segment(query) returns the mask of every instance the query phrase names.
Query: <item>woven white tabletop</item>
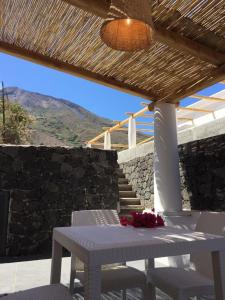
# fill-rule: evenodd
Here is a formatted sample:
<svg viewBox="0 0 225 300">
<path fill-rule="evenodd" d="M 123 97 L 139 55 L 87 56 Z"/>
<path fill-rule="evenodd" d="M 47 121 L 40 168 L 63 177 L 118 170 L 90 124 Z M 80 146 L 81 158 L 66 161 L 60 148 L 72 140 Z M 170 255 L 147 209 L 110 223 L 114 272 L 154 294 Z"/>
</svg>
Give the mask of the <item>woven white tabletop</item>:
<svg viewBox="0 0 225 300">
<path fill-rule="evenodd" d="M 224 300 L 225 292 L 225 278 L 222 270 L 223 262 L 221 254 L 225 249 L 225 237 L 169 227 L 163 227 L 151 229 L 143 228 L 123 227 L 119 225 L 98 225 L 94 226 L 66 227 L 59 228 L 55 228 L 53 232 L 53 251 L 52 262 L 51 283 L 56 283 L 60 282 L 62 247 L 64 247 L 84 262 L 85 270 L 85 300 L 99 300 L 101 292 L 101 265 L 143 259 L 151 259 L 159 257 L 172 256 L 197 252 L 203 252 L 207 251 L 212 252 L 212 259 L 214 267 L 214 272 L 216 300 Z"/>
<path fill-rule="evenodd" d="M 64 247 L 73 252 L 81 251 L 83 260 L 86 261 L 84 257 L 88 258 L 92 252 L 101 264 L 116 262 L 126 256 L 126 260 L 139 259 L 148 257 L 151 258 L 189 253 L 199 251 L 216 251 L 225 250 L 225 237 L 219 236 L 169 227 L 162 227 L 150 229 L 144 228 L 125 227 L 118 225 L 100 226 L 65 227 L 57 228 L 54 229 L 54 238 Z"/>
</svg>

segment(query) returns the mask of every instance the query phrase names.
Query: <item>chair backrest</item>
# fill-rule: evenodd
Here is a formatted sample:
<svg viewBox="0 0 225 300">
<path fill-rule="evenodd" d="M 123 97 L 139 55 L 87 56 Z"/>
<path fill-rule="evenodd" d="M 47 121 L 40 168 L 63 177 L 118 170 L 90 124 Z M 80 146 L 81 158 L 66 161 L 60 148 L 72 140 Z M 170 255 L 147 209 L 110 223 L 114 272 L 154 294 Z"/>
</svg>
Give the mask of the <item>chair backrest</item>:
<svg viewBox="0 0 225 300">
<path fill-rule="evenodd" d="M 114 225 L 120 224 L 120 222 L 118 214 L 116 210 L 82 210 L 80 211 L 76 211 L 72 212 L 72 216 L 71 225 L 74 226 L 79 226 L 98 225 Z"/>
<path fill-rule="evenodd" d="M 120 224 L 120 220 L 118 214 L 116 210 L 83 210 L 79 211 L 76 211 L 72 212 L 71 225 L 72 226 L 77 226 L 75 227 L 81 226 L 102 225 L 118 225 Z M 84 266 L 82 262 L 77 258 L 72 257 L 72 261 L 75 265 L 75 269 L 78 271 L 82 271 L 84 270 Z M 108 267 L 111 266 L 116 266 L 121 264 L 111 264 L 113 265 L 108 265 Z M 104 270 L 104 265 L 103 268 Z"/>
<path fill-rule="evenodd" d="M 212 234 L 220 235 L 224 235 L 225 237 L 225 212 L 202 212 L 197 222 L 196 229 L 194 230 L 201 232 Z M 196 270 L 202 274 L 212 279 L 213 279 L 213 272 L 211 254 L 209 253 L 198 253 L 200 254 L 195 254 L 191 255 L 191 262 L 193 262 Z"/>
</svg>

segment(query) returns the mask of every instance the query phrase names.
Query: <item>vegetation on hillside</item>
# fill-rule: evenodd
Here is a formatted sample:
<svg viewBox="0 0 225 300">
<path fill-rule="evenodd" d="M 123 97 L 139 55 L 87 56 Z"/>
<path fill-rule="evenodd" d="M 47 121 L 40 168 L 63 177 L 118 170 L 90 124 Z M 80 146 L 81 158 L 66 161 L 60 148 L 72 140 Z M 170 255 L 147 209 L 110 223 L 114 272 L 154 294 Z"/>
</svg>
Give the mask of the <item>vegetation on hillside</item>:
<svg viewBox="0 0 225 300">
<path fill-rule="evenodd" d="M 35 120 L 31 125 L 27 125 L 32 129 L 31 132 L 30 144 L 35 145 L 60 146 L 80 147 L 85 145 L 85 142 L 96 136 L 103 131 L 103 127 L 109 127 L 113 124 L 111 120 L 98 116 L 73 102 L 38 93 L 26 91 L 16 87 L 8 87 L 4 89 L 10 103 L 19 103 Z M 112 144 L 127 144 L 128 137 L 127 132 L 120 132 L 118 131 L 112 134 Z M 145 139 L 145 135 L 138 133 L 137 138 L 138 141 Z M 103 142 L 102 138 L 99 142 Z"/>
<path fill-rule="evenodd" d="M 6 144 L 27 144 L 30 140 L 30 132 L 31 134 L 30 125 L 32 124 L 33 120 L 27 111 L 18 103 L 11 103 L 6 101 L 4 106 L 3 104 L 3 99 L 0 102 L 0 142 Z"/>
</svg>

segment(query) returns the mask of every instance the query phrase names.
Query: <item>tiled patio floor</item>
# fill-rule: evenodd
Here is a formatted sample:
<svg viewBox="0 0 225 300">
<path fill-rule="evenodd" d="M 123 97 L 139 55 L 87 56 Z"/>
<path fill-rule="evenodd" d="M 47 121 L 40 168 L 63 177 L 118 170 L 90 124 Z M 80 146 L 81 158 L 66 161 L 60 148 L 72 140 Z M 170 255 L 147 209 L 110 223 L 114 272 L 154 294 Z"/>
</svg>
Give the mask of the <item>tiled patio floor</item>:
<svg viewBox="0 0 225 300">
<path fill-rule="evenodd" d="M 49 284 L 51 263 L 51 259 L 47 259 L 41 260 L 9 263 L 4 263 L 0 264 L 0 295 L 10 293 L 17 291 Z M 61 282 L 68 287 L 69 282 L 70 270 L 70 258 L 63 258 Z M 132 300 L 141 299 L 141 294 L 139 290 L 129 290 L 127 300 Z M 121 298 L 119 293 L 110 293 L 102 296 L 102 298 L 105 300 L 109 299 L 114 300 L 122 299 Z M 144 271 L 144 262 L 133 262 L 128 264 Z M 157 300 L 168 300 L 171 298 L 161 294 L 157 296 Z M 74 299 L 79 300 L 83 299 L 82 295 L 74 295 Z"/>
<path fill-rule="evenodd" d="M 0 296 L 6 294 L 35 287 L 41 286 L 49 284 L 50 277 L 51 261 L 50 259 L 40 260 L 8 263 L 0 263 Z M 63 258 L 62 269 L 61 281 L 63 285 L 69 286 L 70 267 L 70 258 Z M 141 292 L 137 289 L 128 290 L 127 295 L 127 300 L 137 300 L 141 299 Z M 112 292 L 102 295 L 102 300 L 121 300 L 121 294 Z M 143 271 L 144 269 L 144 261 L 136 261 L 127 264 Z M 157 290 L 157 300 L 171 300 L 171 298 Z M 161 267 L 167 265 L 167 259 L 161 259 L 157 261 L 156 266 Z M 74 294 L 74 300 L 83 300 L 82 294 Z"/>
</svg>

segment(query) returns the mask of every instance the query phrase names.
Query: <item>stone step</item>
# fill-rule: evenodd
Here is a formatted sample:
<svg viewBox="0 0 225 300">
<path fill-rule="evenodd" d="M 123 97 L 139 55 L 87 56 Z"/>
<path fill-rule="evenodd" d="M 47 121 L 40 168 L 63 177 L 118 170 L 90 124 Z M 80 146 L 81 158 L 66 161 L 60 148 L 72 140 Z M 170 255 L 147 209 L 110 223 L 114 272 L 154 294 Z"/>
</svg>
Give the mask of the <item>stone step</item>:
<svg viewBox="0 0 225 300">
<path fill-rule="evenodd" d="M 120 198 L 120 204 L 121 206 L 132 205 L 140 205 L 140 200 L 137 198 Z"/>
<path fill-rule="evenodd" d="M 137 211 L 141 212 L 145 209 L 144 208 L 141 204 L 140 199 L 139 200 L 136 196 L 136 192 L 132 191 L 132 185 L 129 184 L 122 169 L 118 169 L 117 172 L 119 179 L 118 177 L 118 182 L 120 201 L 120 216 L 124 216 L 130 218 L 131 218 L 131 212 Z"/>
<path fill-rule="evenodd" d="M 118 215 L 121 217 L 126 217 L 129 221 L 132 217 L 131 214 L 121 213 Z"/>
<path fill-rule="evenodd" d="M 118 167 L 117 172 L 118 175 L 123 174 L 123 170 L 119 168 Z"/>
<path fill-rule="evenodd" d="M 124 183 L 126 184 L 121 184 L 117 185 L 119 186 L 119 191 L 132 191 L 132 186 L 128 184 Z"/>
<path fill-rule="evenodd" d="M 121 215 L 128 214 L 129 214 L 134 211 L 138 212 L 142 212 L 144 209 L 144 207 L 140 205 L 127 205 L 123 206 L 120 206 L 120 213 Z"/>
<path fill-rule="evenodd" d="M 119 184 L 128 184 L 128 179 L 124 178 L 119 178 L 118 181 Z"/>
<path fill-rule="evenodd" d="M 131 190 L 132 191 L 119 191 L 119 196 L 122 198 L 135 198 L 136 196 L 136 192 L 135 192 Z"/>
<path fill-rule="evenodd" d="M 118 174 L 118 178 L 126 178 L 125 175 L 126 174 Z"/>
</svg>

